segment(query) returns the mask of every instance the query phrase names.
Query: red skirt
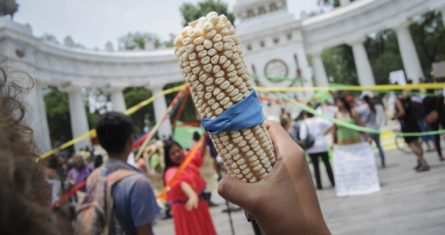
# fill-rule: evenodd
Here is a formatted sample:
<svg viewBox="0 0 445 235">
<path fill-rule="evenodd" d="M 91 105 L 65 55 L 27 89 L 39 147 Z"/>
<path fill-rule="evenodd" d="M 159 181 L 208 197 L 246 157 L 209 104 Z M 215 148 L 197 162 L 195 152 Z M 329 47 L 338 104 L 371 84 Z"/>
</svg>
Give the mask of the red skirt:
<svg viewBox="0 0 445 235">
<path fill-rule="evenodd" d="M 176 235 L 216 235 L 216 233 L 209 211 L 207 204 L 204 200 L 200 199 L 198 204 L 198 208 L 194 209 L 190 211 L 186 211 L 185 204 L 180 203 L 176 203 L 172 205 L 173 218 L 175 227 L 175 231 Z"/>
</svg>

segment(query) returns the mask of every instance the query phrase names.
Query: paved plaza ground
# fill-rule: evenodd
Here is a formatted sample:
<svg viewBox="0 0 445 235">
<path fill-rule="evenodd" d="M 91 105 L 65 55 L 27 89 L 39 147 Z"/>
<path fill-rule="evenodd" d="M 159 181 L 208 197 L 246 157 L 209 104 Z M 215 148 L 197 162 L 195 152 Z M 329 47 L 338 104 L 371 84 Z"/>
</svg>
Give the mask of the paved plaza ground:
<svg viewBox="0 0 445 235">
<path fill-rule="evenodd" d="M 415 164 L 415 157 L 411 154 L 407 154 L 397 150 L 387 151 L 387 168 L 378 170 L 381 183 L 382 191 L 364 196 L 347 197 L 337 198 L 333 188 L 328 188 L 317 192 L 325 218 L 332 233 L 336 235 L 372 235 L 376 234 L 433 235 L 445 234 L 445 162 L 439 162 L 435 152 L 427 152 L 426 157 L 431 166 L 431 171 L 423 173 L 417 173 L 412 169 Z M 211 209 L 213 219 L 219 235 L 231 235 L 227 214 L 221 212 L 225 207 L 224 202 L 215 192 L 213 198 L 220 205 Z M 251 225 L 246 221 L 243 211 L 232 214 L 236 235 L 254 235 Z M 156 235 L 166 235 L 175 234 L 171 220 L 160 220 L 155 226 Z M 323 167 L 321 167 L 324 186 L 329 184 Z"/>
</svg>

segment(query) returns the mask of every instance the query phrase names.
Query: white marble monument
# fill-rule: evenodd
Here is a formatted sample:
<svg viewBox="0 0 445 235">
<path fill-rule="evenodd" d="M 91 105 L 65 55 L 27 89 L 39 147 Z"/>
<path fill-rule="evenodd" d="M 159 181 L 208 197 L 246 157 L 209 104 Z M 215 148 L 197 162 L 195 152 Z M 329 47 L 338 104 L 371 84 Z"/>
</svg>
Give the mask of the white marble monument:
<svg viewBox="0 0 445 235">
<path fill-rule="evenodd" d="M 246 65 L 252 75 L 258 76 L 258 82 L 264 86 L 328 86 L 328 81 L 323 62 L 320 56 L 323 50 L 346 43 L 352 47 L 360 85 L 375 85 L 374 76 L 363 43 L 368 35 L 388 28 L 396 31 L 406 76 L 416 82 L 423 76 L 419 60 L 408 26 L 411 19 L 432 10 L 442 12 L 445 21 L 445 0 L 371 0 L 341 1 L 341 7 L 327 13 L 299 20 L 288 12 L 287 0 L 239 0 L 233 9 L 238 19 L 237 32 L 242 44 Z M 12 68 L 22 69 L 32 75 L 37 84 L 27 98 L 30 107 L 29 122 L 34 131 L 41 153 L 51 149 L 47 121 L 41 88 L 45 85 L 53 85 L 68 93 L 73 136 L 78 136 L 89 129 L 82 98 L 82 90 L 86 87 L 106 89 L 110 92 L 114 110 L 122 111 L 126 109 L 122 92 L 125 87 L 136 86 L 148 87 L 155 93 L 161 91 L 166 84 L 183 80 L 172 49 L 134 51 L 128 52 L 114 51 L 110 44 L 105 51 L 88 50 L 53 44 L 40 39 L 33 34 L 30 26 L 18 24 L 5 17 L 0 19 L 0 55 L 7 69 Z M 164 98 L 156 99 L 154 106 L 157 120 L 161 117 L 167 106 Z M 161 135 L 169 135 L 172 129 L 167 122 L 160 130 Z M 89 144 L 89 140 L 76 144 L 76 150 Z M 276 80 L 284 76 L 291 79 Z M 303 97 L 310 94 L 298 94 Z"/>
</svg>

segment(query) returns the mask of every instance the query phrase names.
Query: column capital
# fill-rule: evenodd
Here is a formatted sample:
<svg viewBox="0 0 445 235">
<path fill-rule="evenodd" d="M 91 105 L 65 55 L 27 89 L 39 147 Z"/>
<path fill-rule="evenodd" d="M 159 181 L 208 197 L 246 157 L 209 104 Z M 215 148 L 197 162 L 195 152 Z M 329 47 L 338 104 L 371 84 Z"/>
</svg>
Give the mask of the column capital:
<svg viewBox="0 0 445 235">
<path fill-rule="evenodd" d="M 110 86 L 112 87 L 101 88 L 105 91 L 111 93 L 118 92 L 122 92 L 128 87 L 124 86 Z"/>
<path fill-rule="evenodd" d="M 158 91 L 158 92 L 162 91 L 164 87 L 167 84 L 154 84 L 150 83 L 149 85 L 148 83 L 146 87 L 148 87 L 146 88 L 152 91 Z"/>
<path fill-rule="evenodd" d="M 324 50 L 324 48 L 318 48 L 310 51 L 308 51 L 308 55 L 313 58 L 316 57 L 320 57 Z"/>
<path fill-rule="evenodd" d="M 57 87 L 60 91 L 64 92 L 69 93 L 77 91 L 80 91 L 84 88 L 81 86 L 75 85 L 70 83 L 70 82 L 66 83 L 65 83 L 58 86 Z"/>
<path fill-rule="evenodd" d="M 393 27 L 393 30 L 397 32 L 397 31 L 409 29 L 407 28 L 410 26 L 411 22 L 408 20 L 403 20 L 397 24 Z"/>
<path fill-rule="evenodd" d="M 368 37 L 366 36 L 362 36 L 355 38 L 348 41 L 347 44 L 351 46 L 354 46 L 362 44 L 366 41 Z"/>
</svg>

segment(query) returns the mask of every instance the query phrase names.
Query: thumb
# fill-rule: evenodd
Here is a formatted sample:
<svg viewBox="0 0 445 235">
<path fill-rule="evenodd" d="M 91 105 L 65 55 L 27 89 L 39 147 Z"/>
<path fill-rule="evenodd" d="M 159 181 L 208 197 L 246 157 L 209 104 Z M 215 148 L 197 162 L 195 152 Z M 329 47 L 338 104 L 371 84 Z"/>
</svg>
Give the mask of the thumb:
<svg viewBox="0 0 445 235">
<path fill-rule="evenodd" d="M 232 177 L 226 176 L 220 181 L 218 188 L 218 193 L 225 199 L 240 206 L 248 211 L 255 203 L 256 199 L 256 188 L 258 187 L 256 183 L 247 183 Z"/>
</svg>

